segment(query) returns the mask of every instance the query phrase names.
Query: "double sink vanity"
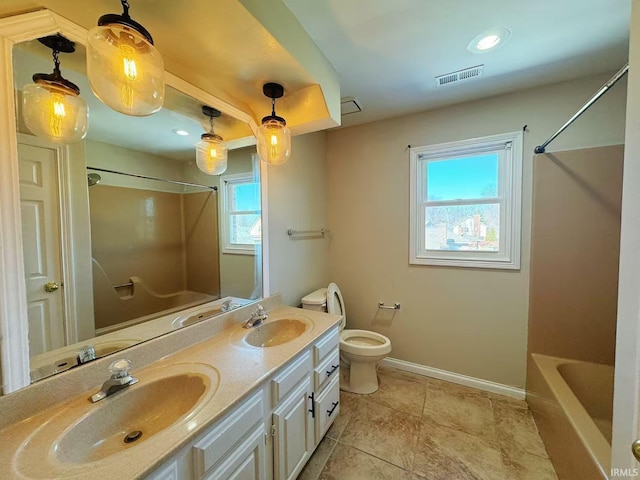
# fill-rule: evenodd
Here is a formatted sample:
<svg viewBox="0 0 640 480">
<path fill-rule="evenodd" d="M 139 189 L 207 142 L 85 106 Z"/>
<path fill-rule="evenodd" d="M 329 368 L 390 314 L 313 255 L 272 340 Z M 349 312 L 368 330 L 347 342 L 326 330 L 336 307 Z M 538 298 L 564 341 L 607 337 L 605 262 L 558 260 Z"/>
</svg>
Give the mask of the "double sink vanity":
<svg viewBox="0 0 640 480">
<path fill-rule="evenodd" d="M 278 295 L 262 301 L 269 317 L 249 328 L 244 327 L 257 305 L 248 305 L 179 330 L 40 382 L 0 399 L 3 417 L 0 421 L 0 474 L 2 478 L 37 479 L 68 478 L 182 480 L 193 479 L 295 479 L 339 412 L 339 350 L 338 316 L 279 305 Z M 89 399 L 109 377 L 108 365 L 121 357 L 133 363 L 131 374 L 138 382 L 94 403 Z M 205 305 L 191 310 L 190 315 L 206 309 Z"/>
</svg>

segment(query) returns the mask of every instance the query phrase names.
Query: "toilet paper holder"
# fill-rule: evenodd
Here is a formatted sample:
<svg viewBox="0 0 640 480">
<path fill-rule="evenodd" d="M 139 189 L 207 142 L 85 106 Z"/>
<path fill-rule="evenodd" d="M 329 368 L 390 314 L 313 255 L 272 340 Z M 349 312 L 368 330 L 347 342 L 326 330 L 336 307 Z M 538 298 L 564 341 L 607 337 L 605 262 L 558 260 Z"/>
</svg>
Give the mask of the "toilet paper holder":
<svg viewBox="0 0 640 480">
<path fill-rule="evenodd" d="M 399 303 L 394 303 L 394 305 L 385 305 L 384 302 L 378 302 L 378 308 L 381 309 L 396 310 L 400 310 L 401 306 L 401 304 Z"/>
</svg>

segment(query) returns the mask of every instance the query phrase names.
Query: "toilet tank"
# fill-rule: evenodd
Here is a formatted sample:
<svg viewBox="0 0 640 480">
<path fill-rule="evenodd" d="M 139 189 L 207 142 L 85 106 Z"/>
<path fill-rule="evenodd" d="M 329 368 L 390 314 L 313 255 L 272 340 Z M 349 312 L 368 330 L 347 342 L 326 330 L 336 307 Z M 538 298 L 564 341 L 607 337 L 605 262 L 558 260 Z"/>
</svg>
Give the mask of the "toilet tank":
<svg viewBox="0 0 640 480">
<path fill-rule="evenodd" d="M 328 311 L 326 303 L 327 299 L 327 288 L 321 288 L 310 293 L 302 298 L 302 308 L 312 310 L 324 312 Z"/>
</svg>

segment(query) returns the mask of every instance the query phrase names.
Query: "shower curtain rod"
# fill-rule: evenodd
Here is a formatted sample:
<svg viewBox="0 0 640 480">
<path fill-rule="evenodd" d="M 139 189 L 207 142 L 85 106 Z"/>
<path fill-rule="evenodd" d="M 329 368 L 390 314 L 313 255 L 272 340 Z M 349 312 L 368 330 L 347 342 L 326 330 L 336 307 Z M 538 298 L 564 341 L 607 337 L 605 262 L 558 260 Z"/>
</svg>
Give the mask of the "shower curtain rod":
<svg viewBox="0 0 640 480">
<path fill-rule="evenodd" d="M 121 175 L 144 179 L 159 181 L 169 183 L 186 186 L 203 188 L 206 189 L 210 189 L 214 191 L 218 190 L 218 186 L 210 186 L 193 183 L 185 182 L 174 180 L 165 179 L 154 177 L 130 173 L 121 172 L 100 168 L 87 166 L 86 169 L 96 171 Z"/>
<path fill-rule="evenodd" d="M 581 115 L 589 108 L 603 95 L 612 87 L 628 72 L 629 64 L 627 63 L 588 100 L 570 119 L 543 144 L 536 147 L 535 146 L 534 153 L 538 154 L 545 153 L 545 148 Z"/>
</svg>

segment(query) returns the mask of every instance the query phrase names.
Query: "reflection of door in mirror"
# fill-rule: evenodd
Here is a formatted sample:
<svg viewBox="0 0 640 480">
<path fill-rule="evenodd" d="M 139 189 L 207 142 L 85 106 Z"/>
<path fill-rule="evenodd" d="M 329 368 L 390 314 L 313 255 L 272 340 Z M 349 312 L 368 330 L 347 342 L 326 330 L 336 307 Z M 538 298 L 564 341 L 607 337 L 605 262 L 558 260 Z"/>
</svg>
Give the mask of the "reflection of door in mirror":
<svg viewBox="0 0 640 480">
<path fill-rule="evenodd" d="M 63 300 L 60 288 L 61 282 L 60 218 L 58 180 L 58 150 L 54 147 L 45 146 L 43 141 L 39 145 L 22 143 L 18 144 L 21 209 L 25 276 L 27 288 L 27 305 L 29 324 L 29 343 L 31 355 L 38 354 L 65 346 L 65 332 L 63 320 Z"/>
</svg>

